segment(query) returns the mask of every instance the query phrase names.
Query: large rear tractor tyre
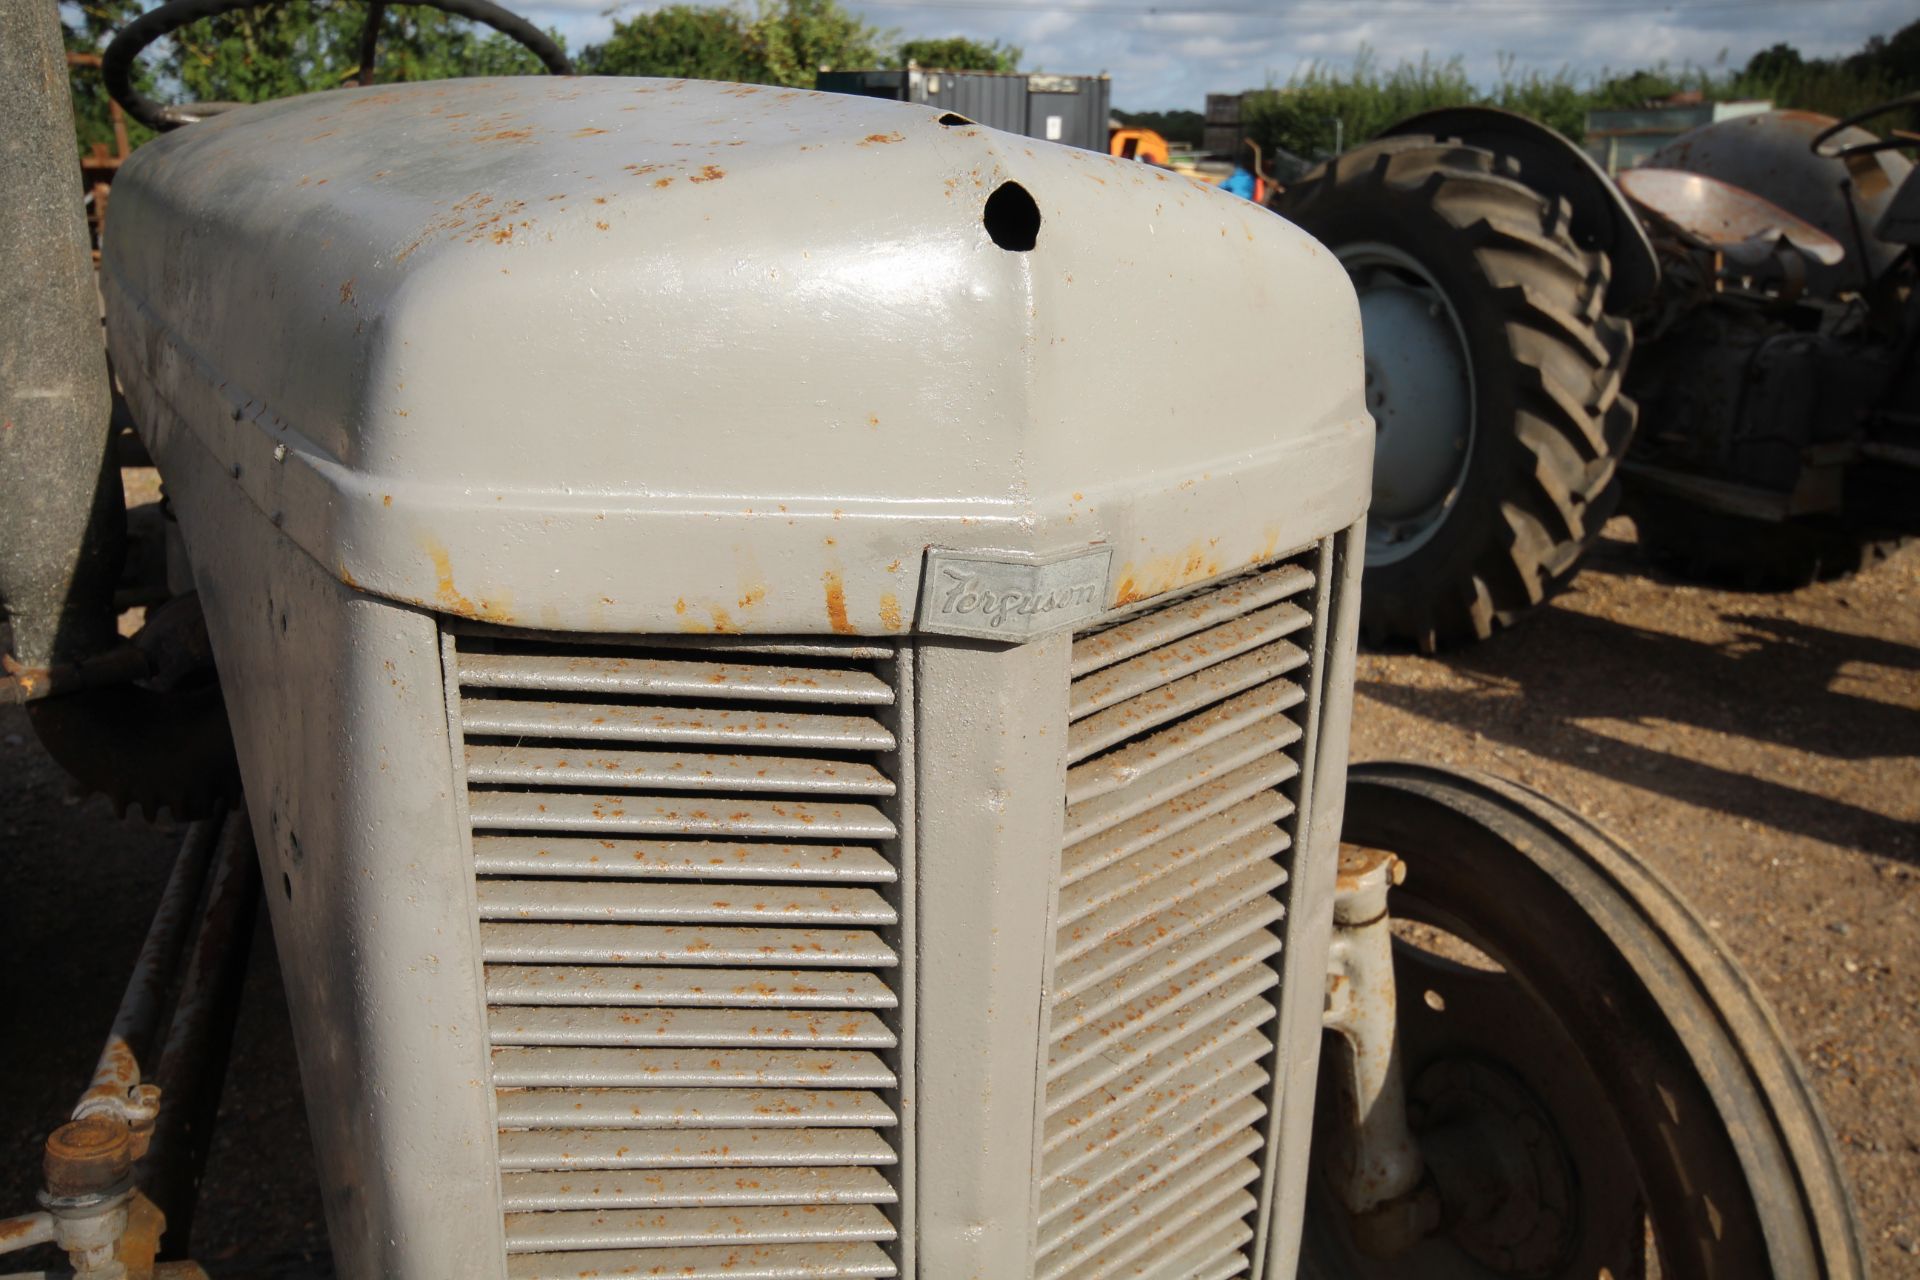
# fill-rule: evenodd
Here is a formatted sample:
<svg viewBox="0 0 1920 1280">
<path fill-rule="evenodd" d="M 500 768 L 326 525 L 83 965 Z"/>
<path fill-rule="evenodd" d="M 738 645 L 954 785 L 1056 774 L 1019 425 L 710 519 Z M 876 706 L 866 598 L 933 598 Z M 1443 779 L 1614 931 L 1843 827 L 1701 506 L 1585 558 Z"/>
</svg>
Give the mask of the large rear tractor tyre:
<svg viewBox="0 0 1920 1280">
<path fill-rule="evenodd" d="M 1302 1275 L 1320 1280 L 1635 1280 L 1652 1274 L 1689 1280 L 1862 1280 L 1865 1254 L 1834 1145 L 1796 1056 L 1757 990 L 1719 941 L 1652 868 L 1589 824 L 1540 794 L 1498 779 L 1423 766 L 1370 763 L 1350 771 L 1342 839 L 1401 857 L 1406 878 L 1389 893 L 1397 1006 L 1394 1052 L 1404 1067 L 1410 1123 L 1442 1207 L 1431 1233 L 1394 1257 L 1367 1256 L 1324 1183 L 1309 1193 Z"/>
<path fill-rule="evenodd" d="M 1603 311 L 1609 276 L 1607 259 L 1579 249 L 1570 236 L 1568 205 L 1523 185 L 1517 165 L 1484 150 L 1426 137 L 1395 137 L 1368 144 L 1322 165 L 1276 199 L 1274 209 L 1324 242 L 1346 265 L 1359 293 L 1366 344 L 1367 396 L 1378 430 L 1362 611 L 1362 631 L 1370 643 L 1407 643 L 1427 651 L 1484 638 L 1536 606 L 1565 581 L 1618 502 L 1617 468 L 1632 435 L 1636 412 L 1620 389 L 1632 342 L 1629 326 Z"/>
</svg>

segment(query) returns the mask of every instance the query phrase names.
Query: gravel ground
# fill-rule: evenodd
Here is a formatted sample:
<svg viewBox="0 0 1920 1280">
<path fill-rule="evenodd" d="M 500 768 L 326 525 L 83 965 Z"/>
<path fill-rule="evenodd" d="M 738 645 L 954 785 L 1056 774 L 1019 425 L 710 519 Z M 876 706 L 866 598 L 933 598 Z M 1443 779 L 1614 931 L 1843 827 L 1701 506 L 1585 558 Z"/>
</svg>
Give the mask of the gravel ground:
<svg viewBox="0 0 1920 1280">
<path fill-rule="evenodd" d="M 1528 783 L 1571 805 L 1644 854 L 1687 894 L 1770 997 L 1811 1074 L 1843 1149 L 1878 1277 L 1920 1276 L 1920 825 L 1920 547 L 1855 579 L 1786 595 L 1737 595 L 1679 585 L 1647 570 L 1633 549 L 1631 524 L 1617 520 L 1573 587 L 1514 633 L 1444 659 L 1367 653 L 1360 660 L 1354 757 L 1415 759 L 1492 770 Z M 0 1215 L 30 1207 L 40 1140 L 77 1093 L 114 1006 L 178 833 L 114 817 L 99 799 L 76 803 L 15 709 L 0 709 L 0 820 L 8 889 L 0 898 L 0 1153 Z M 218 1277 L 305 1274 L 325 1246 L 279 981 L 263 927 L 247 991 L 234 1061 L 193 1248 Z M 47 1252 L 17 1260 L 53 1265 Z"/>
</svg>

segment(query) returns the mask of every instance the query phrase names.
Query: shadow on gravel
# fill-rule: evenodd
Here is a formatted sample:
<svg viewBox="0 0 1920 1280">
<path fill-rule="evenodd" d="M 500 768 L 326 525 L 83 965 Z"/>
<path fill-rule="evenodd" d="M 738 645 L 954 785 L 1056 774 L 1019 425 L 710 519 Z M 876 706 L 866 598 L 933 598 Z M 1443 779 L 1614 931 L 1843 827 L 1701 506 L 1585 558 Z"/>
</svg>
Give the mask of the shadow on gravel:
<svg viewBox="0 0 1920 1280">
<path fill-rule="evenodd" d="M 1483 685 L 1478 689 L 1440 689 L 1363 678 L 1360 694 L 1431 720 L 1471 727 L 1490 739 L 1662 795 L 1817 839 L 1920 865 L 1920 833 L 1911 822 L 1755 774 L 1736 739 L 1844 761 L 1920 757 L 1920 712 L 1847 690 L 1849 663 L 1906 673 L 1920 670 L 1920 648 L 1731 608 L 1718 615 L 1737 635 L 1727 642 L 1708 643 L 1550 605 L 1512 631 L 1440 659 L 1451 672 Z M 1658 727 L 1681 726 L 1673 751 L 1644 746 L 1586 726 L 1596 720 Z M 1595 571 L 1647 575 L 1629 548 L 1623 556 L 1596 556 Z"/>
</svg>

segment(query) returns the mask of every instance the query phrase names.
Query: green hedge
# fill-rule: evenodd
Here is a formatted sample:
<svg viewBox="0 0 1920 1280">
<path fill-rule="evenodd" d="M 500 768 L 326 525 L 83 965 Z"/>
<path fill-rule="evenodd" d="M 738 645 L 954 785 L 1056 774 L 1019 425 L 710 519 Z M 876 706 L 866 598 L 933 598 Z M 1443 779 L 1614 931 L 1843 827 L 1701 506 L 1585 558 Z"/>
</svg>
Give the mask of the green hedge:
<svg viewBox="0 0 1920 1280">
<path fill-rule="evenodd" d="M 1920 21 L 1889 37 L 1874 37 L 1860 52 L 1841 59 L 1807 59 L 1785 44 L 1760 52 L 1739 70 L 1663 66 L 1623 74 L 1520 71 L 1509 61 L 1492 87 L 1477 86 L 1468 78 L 1461 58 L 1423 59 L 1383 69 L 1369 50 L 1363 50 L 1348 71 L 1312 64 L 1285 82 L 1248 93 L 1242 103 L 1242 130 L 1270 153 L 1276 148 L 1305 157 L 1319 158 L 1372 137 L 1400 119 L 1432 108 L 1487 104 L 1523 113 L 1580 141 L 1588 110 L 1640 107 L 1682 91 L 1699 91 L 1709 100 L 1770 99 L 1776 106 L 1807 109 L 1842 116 L 1920 88 Z M 1896 116 L 1880 123 L 1883 128 L 1901 125 Z M 1919 113 L 1908 111 L 1908 128 Z"/>
</svg>

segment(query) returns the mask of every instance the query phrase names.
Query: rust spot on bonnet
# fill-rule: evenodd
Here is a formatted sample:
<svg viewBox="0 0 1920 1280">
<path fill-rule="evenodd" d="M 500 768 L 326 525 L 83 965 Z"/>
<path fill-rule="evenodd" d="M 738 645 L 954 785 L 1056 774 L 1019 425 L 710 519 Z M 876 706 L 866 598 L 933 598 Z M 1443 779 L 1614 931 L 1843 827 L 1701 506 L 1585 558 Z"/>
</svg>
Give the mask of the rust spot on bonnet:
<svg viewBox="0 0 1920 1280">
<path fill-rule="evenodd" d="M 1213 542 L 1203 544 L 1195 542 L 1176 555 L 1153 556 L 1143 564 L 1127 563 L 1120 569 L 1120 580 L 1113 603 L 1115 607 L 1132 603 L 1217 576 L 1223 571 L 1218 559 L 1211 554 Z"/>
<path fill-rule="evenodd" d="M 436 600 L 441 608 L 456 615 L 478 620 L 506 623 L 513 620 L 511 612 L 502 601 L 483 599 L 476 601 L 461 593 L 456 586 L 449 553 L 446 547 L 430 537 L 423 540 L 436 571 Z"/>
<path fill-rule="evenodd" d="M 348 279 L 341 284 L 339 292 L 340 303 L 344 305 L 354 305 L 355 299 L 353 284 L 353 279 Z"/>
<path fill-rule="evenodd" d="M 904 620 L 898 597 L 891 593 L 883 593 L 880 598 L 879 611 L 881 623 L 888 631 L 897 632 L 903 630 Z"/>
<path fill-rule="evenodd" d="M 839 574 L 829 570 L 823 576 L 827 614 L 833 631 L 840 634 L 854 634 L 855 629 L 849 620 L 846 604 L 844 584 Z"/>
<path fill-rule="evenodd" d="M 898 132 L 891 132 L 886 134 L 877 133 L 869 135 L 858 145 L 877 144 L 889 144 L 904 141 L 904 136 Z"/>
<path fill-rule="evenodd" d="M 595 127 L 588 126 L 575 131 L 571 136 L 577 138 L 607 134 L 607 130 Z"/>
<path fill-rule="evenodd" d="M 475 142 L 503 141 L 516 142 L 531 140 L 532 130 L 528 128 L 502 130 L 492 134 L 482 135 L 476 138 Z"/>
<path fill-rule="evenodd" d="M 695 183 L 703 183 L 718 180 L 725 177 L 725 171 L 714 165 L 710 164 L 704 166 L 699 174 L 690 175 L 688 181 Z"/>
<path fill-rule="evenodd" d="M 671 185 L 673 178 L 669 177 L 663 177 L 656 180 L 654 184 L 655 188 L 665 188 Z"/>
</svg>

